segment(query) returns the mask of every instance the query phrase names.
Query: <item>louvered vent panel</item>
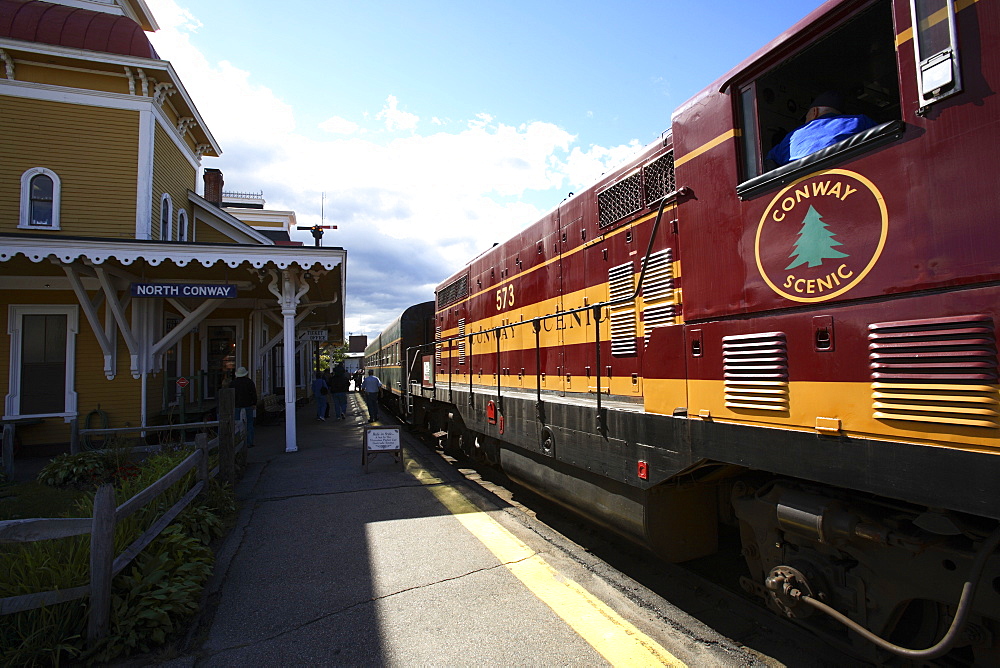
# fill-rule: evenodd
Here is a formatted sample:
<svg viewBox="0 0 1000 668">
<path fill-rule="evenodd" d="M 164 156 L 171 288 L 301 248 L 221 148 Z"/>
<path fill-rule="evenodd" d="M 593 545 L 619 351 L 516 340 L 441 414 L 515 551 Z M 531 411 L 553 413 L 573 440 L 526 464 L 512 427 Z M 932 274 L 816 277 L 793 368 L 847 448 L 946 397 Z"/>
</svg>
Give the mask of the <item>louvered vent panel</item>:
<svg viewBox="0 0 1000 668">
<path fill-rule="evenodd" d="M 441 351 L 442 347 L 441 345 L 435 345 L 435 362 L 437 366 L 442 366 L 442 355 Z M 435 327 L 435 340 L 438 341 L 441 339 L 441 327 Z"/>
<path fill-rule="evenodd" d="M 598 194 L 599 227 L 606 227 L 640 210 L 643 206 L 641 172 L 637 171 Z"/>
<path fill-rule="evenodd" d="M 464 338 L 466 334 L 466 322 L 464 318 L 458 320 L 459 334 L 462 338 L 458 340 L 458 346 L 459 364 L 463 366 L 466 362 L 466 339 Z"/>
<path fill-rule="evenodd" d="M 879 419 L 898 420 L 957 426 L 1000 428 L 1000 399 L 995 388 L 998 377 L 996 339 L 993 318 L 987 315 L 877 323 L 869 326 L 870 367 L 872 371 L 874 416 Z"/>
<path fill-rule="evenodd" d="M 723 337 L 724 382 L 725 386 L 725 405 L 729 408 L 774 411 L 789 411 L 788 388 L 788 362 L 785 335 L 782 331 L 756 334 Z"/>
<path fill-rule="evenodd" d="M 609 300 L 614 301 L 631 296 L 635 288 L 633 262 L 629 262 L 609 269 Z"/>
<path fill-rule="evenodd" d="M 645 328 L 645 345 L 648 346 L 652 330 L 658 327 L 676 324 L 677 304 L 668 304 L 645 307 L 643 320 Z"/>
<path fill-rule="evenodd" d="M 637 331 L 634 299 L 623 304 L 610 307 L 611 350 L 613 356 L 624 356 L 637 354 L 635 342 Z M 630 297 L 634 291 L 634 277 L 633 264 L 631 262 L 609 269 L 609 296 L 611 301 Z"/>
<path fill-rule="evenodd" d="M 650 255 L 646 268 L 646 272 L 643 283 L 643 297 L 644 307 L 642 319 L 644 327 L 644 345 L 648 346 L 652 330 L 657 327 L 671 325 L 676 323 L 677 309 L 674 277 L 673 272 L 673 251 L 669 248 Z"/>
<path fill-rule="evenodd" d="M 676 190 L 673 151 L 647 165 L 643 168 L 645 181 L 647 205 L 656 202 Z"/>
<path fill-rule="evenodd" d="M 673 270 L 673 251 L 669 248 L 650 255 L 648 262 L 644 279 L 643 293 L 645 301 L 650 301 L 668 298 L 673 298 L 674 283 Z"/>
</svg>

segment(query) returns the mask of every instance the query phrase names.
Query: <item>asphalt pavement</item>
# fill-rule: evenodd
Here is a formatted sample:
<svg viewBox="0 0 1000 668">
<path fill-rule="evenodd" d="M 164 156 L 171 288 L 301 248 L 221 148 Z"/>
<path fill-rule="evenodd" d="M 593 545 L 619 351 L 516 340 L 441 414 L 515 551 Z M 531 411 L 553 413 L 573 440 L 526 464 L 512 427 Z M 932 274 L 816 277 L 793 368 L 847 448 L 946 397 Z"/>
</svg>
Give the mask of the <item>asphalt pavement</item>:
<svg viewBox="0 0 1000 668">
<path fill-rule="evenodd" d="M 505 507 L 502 501 L 472 485 L 443 460 L 402 432 L 404 468 L 384 452 L 371 460 L 367 474 L 361 466 L 362 442 L 368 422 L 361 396 L 351 392 L 347 420 L 316 421 L 313 403 L 298 409 L 298 452 L 284 452 L 284 425 L 257 427 L 256 446 L 249 450 L 247 467 L 236 491 L 241 507 L 235 526 L 222 543 L 200 613 L 179 656 L 167 662 L 170 667 L 329 665 L 373 666 L 762 665 L 753 654 L 706 629 L 662 600 L 652 604 L 633 583 L 618 581 L 607 567 L 546 527 Z"/>
</svg>

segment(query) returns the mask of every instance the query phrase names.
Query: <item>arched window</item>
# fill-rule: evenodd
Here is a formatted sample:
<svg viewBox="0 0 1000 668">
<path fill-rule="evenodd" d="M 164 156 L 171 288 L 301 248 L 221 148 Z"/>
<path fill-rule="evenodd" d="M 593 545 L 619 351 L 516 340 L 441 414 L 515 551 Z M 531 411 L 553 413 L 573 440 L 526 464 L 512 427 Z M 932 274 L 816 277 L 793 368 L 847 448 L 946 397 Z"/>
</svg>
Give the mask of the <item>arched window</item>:
<svg viewBox="0 0 1000 668">
<path fill-rule="evenodd" d="M 21 195 L 20 218 L 18 227 L 24 229 L 60 229 L 59 220 L 61 183 L 57 173 L 39 166 L 26 171 L 22 174 L 21 185 Z"/>
<path fill-rule="evenodd" d="M 161 198 L 160 225 L 160 240 L 167 241 L 171 240 L 172 201 L 168 194 L 164 194 Z"/>
<path fill-rule="evenodd" d="M 189 235 L 187 213 L 183 210 L 178 211 L 177 236 L 177 240 L 181 242 L 185 242 L 189 241 Z"/>
</svg>

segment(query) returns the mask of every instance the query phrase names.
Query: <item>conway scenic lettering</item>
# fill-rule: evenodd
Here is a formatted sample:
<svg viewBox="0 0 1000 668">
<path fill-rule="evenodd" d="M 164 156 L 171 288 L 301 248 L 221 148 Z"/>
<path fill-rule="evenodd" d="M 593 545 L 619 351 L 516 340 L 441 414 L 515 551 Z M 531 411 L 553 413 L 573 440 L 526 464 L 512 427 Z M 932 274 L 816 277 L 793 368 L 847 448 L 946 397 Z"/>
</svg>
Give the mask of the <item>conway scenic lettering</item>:
<svg viewBox="0 0 1000 668">
<path fill-rule="evenodd" d="M 546 332 L 570 330 L 580 327 L 590 327 L 592 323 L 591 309 L 563 314 L 558 312 L 546 314 L 550 316 L 540 321 L 540 328 Z M 481 330 L 477 332 L 472 332 L 467 336 L 476 345 L 495 341 L 498 337 L 500 340 L 515 339 L 515 329 L 517 324 L 505 319 L 500 327 L 495 330 Z M 532 331 L 529 325 L 525 331 Z"/>
<path fill-rule="evenodd" d="M 772 215 L 773 220 L 777 222 L 784 220 L 786 213 L 790 211 L 800 202 L 811 197 L 834 197 L 844 202 L 849 196 L 858 191 L 845 182 L 837 181 L 831 188 L 831 180 L 823 182 L 815 182 L 804 185 L 782 199 L 779 207 L 775 206 Z"/>
<path fill-rule="evenodd" d="M 221 298 L 232 299 L 238 296 L 237 286 L 232 284 L 186 284 L 172 283 L 168 284 L 148 283 L 131 283 L 131 296 L 136 297 L 157 297 L 161 298 L 182 297 Z"/>
</svg>

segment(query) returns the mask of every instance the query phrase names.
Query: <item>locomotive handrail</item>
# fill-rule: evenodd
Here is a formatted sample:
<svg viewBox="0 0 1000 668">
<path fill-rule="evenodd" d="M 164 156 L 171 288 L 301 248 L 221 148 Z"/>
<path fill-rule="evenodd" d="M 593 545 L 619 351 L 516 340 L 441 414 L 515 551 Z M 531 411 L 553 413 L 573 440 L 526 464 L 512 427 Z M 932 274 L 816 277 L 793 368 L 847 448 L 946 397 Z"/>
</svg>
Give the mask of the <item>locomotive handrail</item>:
<svg viewBox="0 0 1000 668">
<path fill-rule="evenodd" d="M 599 428 L 603 430 L 604 426 L 602 413 L 600 356 L 601 352 L 600 333 L 601 311 L 606 308 L 633 301 L 637 298 L 642 289 L 648 263 L 666 204 L 690 192 L 686 187 L 682 187 L 661 199 L 653 225 L 635 289 L 630 296 L 625 296 L 603 302 L 536 317 L 471 333 L 457 335 L 406 348 L 406 372 L 404 405 L 408 405 L 410 389 L 410 374 L 409 353 L 423 348 L 441 345 L 463 339 L 468 339 L 470 359 L 472 355 L 473 338 L 476 334 L 491 333 L 523 325 L 532 324 L 536 334 L 536 409 L 541 409 L 540 350 L 540 333 L 541 323 L 548 319 L 562 317 L 589 310 L 593 310 L 595 323 L 597 418 Z M 497 394 L 498 402 L 502 401 L 500 379 L 500 342 L 497 336 Z M 470 366 L 470 406 L 472 401 L 473 387 L 472 375 Z M 449 383 L 452 374 L 449 365 Z"/>
</svg>

